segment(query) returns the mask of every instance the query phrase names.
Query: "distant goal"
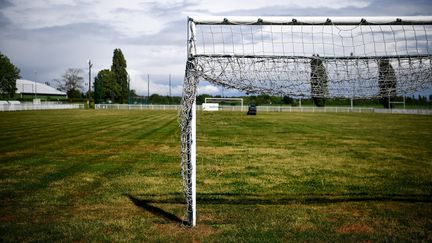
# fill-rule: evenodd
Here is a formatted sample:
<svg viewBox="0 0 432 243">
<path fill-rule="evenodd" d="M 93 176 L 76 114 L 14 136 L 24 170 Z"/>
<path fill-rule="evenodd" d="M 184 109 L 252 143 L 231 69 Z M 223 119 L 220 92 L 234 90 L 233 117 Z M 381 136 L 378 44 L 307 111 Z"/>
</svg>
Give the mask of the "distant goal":
<svg viewBox="0 0 432 243">
<path fill-rule="evenodd" d="M 204 99 L 206 100 L 205 101 L 202 105 L 203 109 L 203 111 L 205 111 L 204 107 L 208 104 L 212 104 L 214 102 L 218 103 L 225 102 L 232 102 L 239 103 L 240 105 L 240 111 L 243 111 L 243 98 L 219 98 L 208 97 Z M 219 110 L 219 109 L 220 108 L 216 109 Z"/>
<path fill-rule="evenodd" d="M 374 98 L 389 99 L 393 97 L 408 95 L 431 86 L 432 82 L 432 16 L 412 17 L 395 17 L 207 17 L 187 18 L 187 58 L 180 118 L 182 150 L 182 172 L 185 196 L 187 203 L 187 223 L 192 226 L 196 225 L 196 115 L 195 95 L 198 83 L 204 80 L 214 84 L 255 94 L 283 95 L 312 98 L 316 102 L 326 98 L 340 97 L 353 99 L 358 98 Z"/>
</svg>

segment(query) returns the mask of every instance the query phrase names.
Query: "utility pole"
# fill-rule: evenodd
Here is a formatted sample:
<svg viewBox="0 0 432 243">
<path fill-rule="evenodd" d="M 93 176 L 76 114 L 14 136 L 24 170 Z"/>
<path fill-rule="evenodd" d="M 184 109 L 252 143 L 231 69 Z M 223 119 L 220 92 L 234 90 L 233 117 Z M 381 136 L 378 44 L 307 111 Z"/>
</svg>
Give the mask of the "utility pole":
<svg viewBox="0 0 432 243">
<path fill-rule="evenodd" d="M 148 73 L 148 80 L 147 95 L 147 104 L 149 104 L 149 92 L 150 94 L 149 89 L 150 78 Z"/>
<path fill-rule="evenodd" d="M 171 99 L 171 74 L 169 74 L 169 96 Z"/>
<path fill-rule="evenodd" d="M 171 74 L 169 74 L 169 104 L 171 104 Z"/>
<path fill-rule="evenodd" d="M 90 104 L 91 98 L 90 94 L 91 90 L 91 69 L 93 65 L 91 62 L 90 58 L 88 61 L 89 69 L 89 86 L 88 95 L 88 99 L 87 104 L 88 102 L 88 106 L 90 109 Z"/>
<path fill-rule="evenodd" d="M 128 104 L 131 104 L 131 101 L 130 92 L 131 94 L 130 89 L 130 78 L 129 73 L 127 77 L 128 83 Z"/>
<path fill-rule="evenodd" d="M 35 71 L 34 74 L 35 75 L 34 86 L 33 90 L 34 92 L 34 97 L 36 100 L 37 96 L 37 86 L 36 82 L 37 78 L 37 71 Z"/>
</svg>

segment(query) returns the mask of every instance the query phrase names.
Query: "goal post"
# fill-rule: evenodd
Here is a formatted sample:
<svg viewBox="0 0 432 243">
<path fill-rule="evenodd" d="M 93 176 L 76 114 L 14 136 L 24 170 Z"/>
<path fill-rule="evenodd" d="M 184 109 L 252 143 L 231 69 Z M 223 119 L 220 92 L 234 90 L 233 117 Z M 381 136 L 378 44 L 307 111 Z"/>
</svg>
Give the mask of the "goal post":
<svg viewBox="0 0 432 243">
<path fill-rule="evenodd" d="M 389 100 L 397 96 L 405 96 L 432 86 L 432 16 L 370 17 L 212 17 L 187 18 L 187 61 L 183 88 L 182 107 L 180 112 L 182 171 L 184 191 L 187 205 L 187 225 L 196 226 L 196 91 L 198 83 L 205 80 L 213 84 L 254 94 L 282 95 L 311 98 L 318 103 L 327 98 L 376 98 Z"/>
</svg>

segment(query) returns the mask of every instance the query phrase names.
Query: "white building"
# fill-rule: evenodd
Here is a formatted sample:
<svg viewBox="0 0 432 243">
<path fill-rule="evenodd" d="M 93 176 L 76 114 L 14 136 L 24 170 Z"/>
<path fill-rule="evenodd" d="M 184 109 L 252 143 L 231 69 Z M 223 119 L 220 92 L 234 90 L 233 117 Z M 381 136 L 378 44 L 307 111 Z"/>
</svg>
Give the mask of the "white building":
<svg viewBox="0 0 432 243">
<path fill-rule="evenodd" d="M 67 94 L 52 87 L 45 84 L 35 82 L 35 81 L 26 80 L 22 79 L 18 79 L 17 81 L 16 79 L 16 89 L 17 87 L 16 93 L 20 98 L 25 97 L 46 98 L 67 98 Z"/>
</svg>

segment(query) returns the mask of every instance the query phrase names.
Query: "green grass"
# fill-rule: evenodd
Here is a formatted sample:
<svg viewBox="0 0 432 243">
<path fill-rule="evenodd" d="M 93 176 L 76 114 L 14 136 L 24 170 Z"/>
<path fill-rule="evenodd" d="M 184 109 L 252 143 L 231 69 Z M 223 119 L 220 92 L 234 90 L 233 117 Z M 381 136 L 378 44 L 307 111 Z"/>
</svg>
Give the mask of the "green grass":
<svg viewBox="0 0 432 243">
<path fill-rule="evenodd" d="M 185 206 L 181 188 L 179 133 L 176 112 L 150 111 L 113 111 L 71 110 L 0 113 L 0 242 L 30 241 L 101 241 L 188 242 L 195 241 L 212 242 L 347 241 L 432 241 L 432 117 L 426 116 L 375 114 L 324 113 L 260 113 L 255 118 L 238 113 L 198 113 L 198 226 L 193 229 L 182 227 L 178 220 L 184 216 Z"/>
</svg>

